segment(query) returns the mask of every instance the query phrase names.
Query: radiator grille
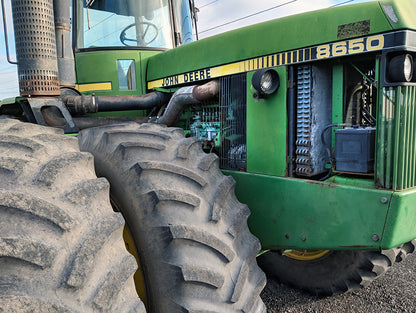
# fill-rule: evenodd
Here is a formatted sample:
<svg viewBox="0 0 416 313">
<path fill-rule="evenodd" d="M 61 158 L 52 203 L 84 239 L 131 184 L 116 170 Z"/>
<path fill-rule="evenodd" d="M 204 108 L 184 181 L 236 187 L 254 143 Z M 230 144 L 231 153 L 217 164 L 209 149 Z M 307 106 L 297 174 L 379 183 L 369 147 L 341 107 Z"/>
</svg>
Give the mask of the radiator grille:
<svg viewBox="0 0 416 313">
<path fill-rule="evenodd" d="M 311 118 L 311 85 L 312 81 L 311 74 L 311 66 L 300 66 L 298 69 L 297 108 L 297 127 L 296 150 L 296 173 L 302 175 L 310 175 L 312 171 L 311 168 L 310 151 L 311 143 L 310 139 L 311 125 L 310 116 Z"/>
<path fill-rule="evenodd" d="M 247 165 L 246 140 L 246 74 L 229 76 L 220 78 L 220 86 L 219 107 L 221 127 L 221 133 L 220 160 L 220 166 L 224 169 L 229 169 L 246 170 Z"/>
<path fill-rule="evenodd" d="M 416 186 L 416 177 L 415 173 L 416 165 L 415 151 L 416 145 L 416 128 L 415 124 L 416 118 L 416 103 L 415 99 L 416 93 L 416 86 L 400 86 L 384 88 L 380 100 L 380 106 L 378 130 L 377 165 L 376 171 L 378 184 L 382 187 L 396 190 L 400 190 Z"/>
</svg>

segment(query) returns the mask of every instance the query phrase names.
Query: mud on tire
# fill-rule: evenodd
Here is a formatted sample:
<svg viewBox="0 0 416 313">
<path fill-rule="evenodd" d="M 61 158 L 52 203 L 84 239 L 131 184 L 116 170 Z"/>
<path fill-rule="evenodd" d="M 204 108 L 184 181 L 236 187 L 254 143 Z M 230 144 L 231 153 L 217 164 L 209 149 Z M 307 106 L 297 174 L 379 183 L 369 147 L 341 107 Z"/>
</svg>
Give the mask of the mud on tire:
<svg viewBox="0 0 416 313">
<path fill-rule="evenodd" d="M 92 154 L 79 151 L 77 139 L 62 135 L 59 130 L 7 119 L 0 119 L 0 312 L 146 312 L 135 291 L 132 275 L 137 267 L 134 258 L 126 251 L 122 237 L 124 222 L 120 214 L 114 213 L 109 202 L 109 183 L 103 178 L 97 178 L 94 171 Z"/>
<path fill-rule="evenodd" d="M 259 241 L 249 232 L 246 221 L 249 214 L 248 208 L 237 200 L 234 194 L 234 179 L 223 175 L 218 168 L 218 160 L 215 155 L 203 153 L 200 142 L 193 138 L 185 138 L 182 129 L 150 124 L 139 125 L 134 123 L 83 130 L 79 135 L 80 149 L 94 154 L 97 174 L 110 180 L 112 200 L 124 215 L 136 246 L 147 289 L 147 305 L 150 312 L 166 313 L 183 312 L 265 312 L 265 307 L 259 295 L 265 284 L 265 276 L 256 264 L 256 255 L 260 248 Z"/>
</svg>

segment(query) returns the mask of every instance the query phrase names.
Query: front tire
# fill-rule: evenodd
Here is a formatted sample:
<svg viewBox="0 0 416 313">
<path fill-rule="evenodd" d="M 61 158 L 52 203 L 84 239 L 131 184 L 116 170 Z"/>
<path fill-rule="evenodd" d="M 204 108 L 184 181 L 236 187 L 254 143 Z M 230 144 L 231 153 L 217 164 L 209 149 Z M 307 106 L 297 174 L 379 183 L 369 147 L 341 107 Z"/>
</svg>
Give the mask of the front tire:
<svg viewBox="0 0 416 313">
<path fill-rule="evenodd" d="M 77 139 L 63 135 L 61 130 L 0 118 L 0 312 L 87 312 L 146 312 L 136 293 L 132 276 L 137 266 L 133 257 L 126 251 L 122 237 L 124 222 L 120 214 L 114 213 L 109 202 L 109 184 L 105 179 L 95 177 L 92 154 L 79 151 Z"/>
<path fill-rule="evenodd" d="M 256 255 L 260 248 L 259 241 L 249 232 L 246 221 L 249 214 L 248 208 L 237 200 L 234 194 L 234 179 L 223 175 L 218 168 L 218 158 L 212 154 L 203 153 L 200 142 L 192 138 L 185 138 L 181 129 L 149 124 L 140 125 L 132 123 L 83 130 L 79 135 L 80 149 L 94 154 L 97 173 L 110 181 L 112 200 L 124 215 L 136 247 L 147 293 L 147 307 L 150 312 L 166 313 L 179 312 L 265 312 L 265 307 L 259 295 L 265 284 L 265 275 L 257 266 Z"/>
</svg>

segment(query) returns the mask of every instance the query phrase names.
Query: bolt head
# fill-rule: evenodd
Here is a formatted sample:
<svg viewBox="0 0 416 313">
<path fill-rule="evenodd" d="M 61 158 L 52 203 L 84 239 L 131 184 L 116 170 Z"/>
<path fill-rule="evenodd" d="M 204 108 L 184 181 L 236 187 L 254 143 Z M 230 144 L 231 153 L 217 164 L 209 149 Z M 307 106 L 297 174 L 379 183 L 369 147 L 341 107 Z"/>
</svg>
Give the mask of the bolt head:
<svg viewBox="0 0 416 313">
<path fill-rule="evenodd" d="M 381 203 L 384 204 L 388 203 L 388 198 L 386 197 L 381 197 L 380 200 Z"/>
<path fill-rule="evenodd" d="M 373 234 L 372 236 L 372 240 L 375 242 L 378 242 L 379 240 L 379 236 L 377 234 Z"/>
</svg>

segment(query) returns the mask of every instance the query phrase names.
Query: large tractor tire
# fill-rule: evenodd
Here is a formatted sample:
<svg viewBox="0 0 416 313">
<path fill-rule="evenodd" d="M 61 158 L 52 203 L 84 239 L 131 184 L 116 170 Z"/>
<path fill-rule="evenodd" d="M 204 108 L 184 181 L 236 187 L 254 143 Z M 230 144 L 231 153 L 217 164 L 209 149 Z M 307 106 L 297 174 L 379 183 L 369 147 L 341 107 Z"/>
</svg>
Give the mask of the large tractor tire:
<svg viewBox="0 0 416 313">
<path fill-rule="evenodd" d="M 1 118 L 0 123 L 0 312 L 77 312 L 81 313 L 96 312 L 146 312 L 143 303 L 139 300 L 134 286 L 133 275 L 137 267 L 134 257 L 126 251 L 122 237 L 124 221 L 121 215 L 113 211 L 109 199 L 109 183 L 103 178 L 97 178 L 94 171 L 93 158 L 91 154 L 79 151 L 77 139 L 62 135 L 59 130 Z"/>
<path fill-rule="evenodd" d="M 218 158 L 212 154 L 206 154 L 202 151 L 200 142 L 193 138 L 185 138 L 182 129 L 164 127 L 160 125 L 131 123 L 83 130 L 79 135 L 80 149 L 94 154 L 97 174 L 110 180 L 111 197 L 115 207 L 123 213 L 135 245 L 144 282 L 138 288 L 146 293 L 148 313 L 203 312 L 265 312 L 265 307 L 259 295 L 265 284 L 265 275 L 256 264 L 256 255 L 260 248 L 259 241 L 250 233 L 246 222 L 249 212 L 247 206 L 239 203 L 234 194 L 234 179 L 223 175 L 218 167 Z"/>
<path fill-rule="evenodd" d="M 416 249 L 416 239 L 413 240 L 408 242 L 402 245 L 399 253 L 396 258 L 396 262 L 400 262 L 404 260 L 408 255 L 414 253 Z"/>
<path fill-rule="evenodd" d="M 318 296 L 328 296 L 345 292 L 352 290 L 361 288 L 366 286 L 386 273 L 394 263 L 403 260 L 407 254 L 412 253 L 415 248 L 415 240 L 399 247 L 387 250 L 377 251 L 341 251 L 319 250 L 289 250 L 283 254 L 280 252 L 270 251 L 260 256 L 258 260 L 260 267 L 265 271 L 267 276 L 274 278 L 293 287 L 301 289 Z"/>
</svg>

